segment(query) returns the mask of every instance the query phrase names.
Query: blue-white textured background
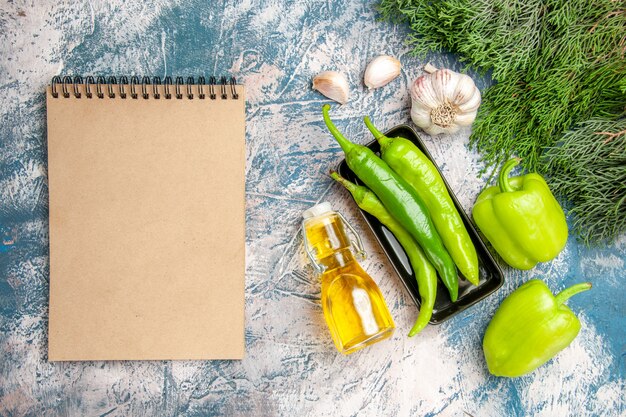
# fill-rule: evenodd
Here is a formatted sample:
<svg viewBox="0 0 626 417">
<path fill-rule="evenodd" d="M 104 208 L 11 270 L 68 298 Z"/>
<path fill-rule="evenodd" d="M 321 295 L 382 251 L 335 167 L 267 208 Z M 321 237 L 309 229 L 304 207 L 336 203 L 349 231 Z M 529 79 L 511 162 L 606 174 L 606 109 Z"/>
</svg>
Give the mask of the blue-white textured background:
<svg viewBox="0 0 626 417">
<path fill-rule="evenodd" d="M 357 142 L 370 141 L 360 117 L 369 113 L 382 130 L 409 120 L 407 84 L 420 73 L 424 61 L 411 57 L 403 42 L 407 29 L 378 21 L 372 4 L 353 1 L 244 0 L 228 2 L 186 1 L 140 1 L 4 0 L 0 10 L 0 416 L 262 416 L 285 415 L 328 416 L 462 416 L 541 416 L 624 415 L 626 236 L 604 249 L 585 249 L 572 238 L 557 260 L 525 273 L 505 269 L 506 283 L 496 294 L 440 327 L 430 327 L 412 340 L 405 336 L 417 312 L 347 195 L 324 175 L 343 155 L 321 123 L 320 108 L 325 99 L 310 89 L 312 76 L 323 69 L 344 71 L 353 86 L 351 103 L 331 111 L 339 127 Z M 46 362 L 48 285 L 46 150 L 44 85 L 56 74 L 105 75 L 189 75 L 234 74 L 248 89 L 247 122 L 247 200 L 246 357 L 243 361 L 50 363 Z M 336 353 L 325 327 L 319 302 L 319 285 L 303 255 L 298 230 L 301 211 L 325 199 L 348 216 L 363 236 L 370 255 L 364 266 L 380 285 L 399 329 L 393 338 L 347 358 Z M 480 348 L 483 331 L 499 302 L 521 283 L 535 276 L 544 277 L 555 292 L 582 279 L 593 281 L 594 290 L 574 297 L 569 304 L 582 320 L 582 332 L 570 347 L 532 375 L 513 380 L 490 377 Z M 483 184 L 477 155 L 467 149 L 468 130 L 452 137 L 423 137 L 467 211 Z M 393 54 L 403 62 L 403 75 L 383 89 L 367 93 L 360 82 L 367 61 L 380 53 Z M 453 58 L 434 54 L 430 60 L 436 65 L 462 69 Z M 486 81 L 473 74 L 481 89 Z"/>
</svg>

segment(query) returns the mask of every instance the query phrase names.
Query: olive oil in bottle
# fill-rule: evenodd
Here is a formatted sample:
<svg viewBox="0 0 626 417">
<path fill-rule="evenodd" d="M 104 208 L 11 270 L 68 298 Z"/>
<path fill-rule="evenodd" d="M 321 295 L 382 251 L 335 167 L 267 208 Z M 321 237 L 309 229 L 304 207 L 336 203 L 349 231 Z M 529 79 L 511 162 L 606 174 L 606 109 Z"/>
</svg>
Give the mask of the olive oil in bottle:
<svg viewBox="0 0 626 417">
<path fill-rule="evenodd" d="M 336 347 L 341 353 L 348 354 L 391 336 L 395 326 L 379 288 L 370 276 L 364 271 L 356 260 L 356 256 L 364 257 L 364 252 L 357 234 L 339 213 L 333 211 L 330 203 L 324 202 L 303 212 L 303 230 L 305 249 L 316 270 L 321 276 L 321 299 L 324 315 Z M 345 232 L 344 225 L 355 235 L 356 243 L 351 242 Z M 356 255 L 352 250 L 356 244 Z"/>
</svg>

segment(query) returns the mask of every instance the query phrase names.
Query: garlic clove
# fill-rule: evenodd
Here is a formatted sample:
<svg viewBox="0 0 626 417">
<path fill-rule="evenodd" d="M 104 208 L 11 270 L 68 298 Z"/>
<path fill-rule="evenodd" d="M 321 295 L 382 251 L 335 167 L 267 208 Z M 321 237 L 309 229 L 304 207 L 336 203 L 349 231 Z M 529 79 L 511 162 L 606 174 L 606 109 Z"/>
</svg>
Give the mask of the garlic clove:
<svg viewBox="0 0 626 417">
<path fill-rule="evenodd" d="M 426 133 L 432 136 L 433 136 L 444 133 L 448 133 L 446 128 L 444 128 L 436 124 L 431 124 L 422 128 Z"/>
<path fill-rule="evenodd" d="M 430 77 L 432 86 L 435 92 L 437 101 L 439 103 L 446 103 L 455 91 L 458 81 L 457 74 L 449 69 L 444 69 L 434 71 Z"/>
<path fill-rule="evenodd" d="M 436 94 L 432 86 L 429 75 L 422 75 L 415 80 L 411 89 L 411 96 L 413 100 L 417 102 L 423 106 L 428 108 L 432 108 L 436 107 L 439 103 L 436 98 Z"/>
<path fill-rule="evenodd" d="M 456 124 L 453 124 L 446 128 L 443 128 L 445 134 L 452 134 L 458 132 L 460 129 L 460 125 Z"/>
<path fill-rule="evenodd" d="M 428 126 L 432 124 L 431 118 L 430 116 L 430 112 L 419 106 L 414 105 L 411 109 L 411 113 L 410 113 L 412 121 L 418 126 Z"/>
<path fill-rule="evenodd" d="M 470 126 L 473 122 L 475 119 L 477 114 L 477 110 L 474 110 L 474 111 L 458 114 L 455 119 L 455 123 L 460 126 Z"/>
<path fill-rule="evenodd" d="M 392 56 L 382 55 L 373 59 L 367 66 L 364 76 L 364 83 L 369 89 L 373 89 L 381 87 L 387 84 L 398 76 L 401 70 L 401 62 Z"/>
<path fill-rule="evenodd" d="M 458 78 L 458 82 L 455 90 L 453 95 L 451 96 L 454 104 L 461 105 L 465 103 L 469 100 L 473 98 L 476 93 L 477 89 L 472 78 L 467 75 L 463 74 L 457 74 Z"/>
<path fill-rule="evenodd" d="M 464 102 L 458 104 L 457 106 L 462 113 L 475 112 L 481 104 L 481 96 L 480 91 L 474 85 L 473 92 L 469 98 Z"/>
<path fill-rule="evenodd" d="M 349 86 L 346 77 L 341 73 L 334 71 L 326 71 L 318 74 L 313 80 L 313 89 L 318 91 L 325 96 L 341 104 L 347 103 L 349 96 Z"/>
</svg>

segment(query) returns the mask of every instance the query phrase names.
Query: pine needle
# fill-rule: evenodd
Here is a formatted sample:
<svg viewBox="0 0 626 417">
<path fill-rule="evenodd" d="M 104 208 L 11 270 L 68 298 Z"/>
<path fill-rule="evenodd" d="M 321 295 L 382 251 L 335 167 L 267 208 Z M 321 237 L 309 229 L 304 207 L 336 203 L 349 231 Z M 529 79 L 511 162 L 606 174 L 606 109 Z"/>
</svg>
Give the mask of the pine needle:
<svg viewBox="0 0 626 417">
<path fill-rule="evenodd" d="M 607 121 L 603 119 L 592 119 L 567 132 L 557 145 L 546 150 L 545 155 L 546 164 L 552 186 L 574 206 L 569 212 L 574 216 L 574 230 L 586 244 L 611 241 L 626 229 L 626 119 L 615 121 Z"/>
</svg>

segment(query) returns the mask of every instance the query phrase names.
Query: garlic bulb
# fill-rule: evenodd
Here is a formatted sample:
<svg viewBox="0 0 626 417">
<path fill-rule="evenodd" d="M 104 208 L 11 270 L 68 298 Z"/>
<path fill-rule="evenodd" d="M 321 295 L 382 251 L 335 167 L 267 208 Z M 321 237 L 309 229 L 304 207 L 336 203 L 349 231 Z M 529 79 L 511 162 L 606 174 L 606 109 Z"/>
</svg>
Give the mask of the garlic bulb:
<svg viewBox="0 0 626 417">
<path fill-rule="evenodd" d="M 369 89 L 373 89 L 381 87 L 387 84 L 394 79 L 400 74 L 401 66 L 400 61 L 395 58 L 390 56 L 383 55 L 375 58 L 368 64 L 364 76 L 364 83 Z"/>
<path fill-rule="evenodd" d="M 457 73 L 448 69 L 437 69 L 428 63 L 424 68 L 428 73 L 417 78 L 414 82 L 410 91 L 412 100 L 411 117 L 414 123 L 428 134 L 433 135 L 444 133 L 455 133 L 463 126 L 470 126 L 474 120 L 481 102 L 481 95 L 472 78 L 464 74 Z"/>
<path fill-rule="evenodd" d="M 349 86 L 346 77 L 341 73 L 334 71 L 326 71 L 318 74 L 313 80 L 313 88 L 325 96 L 344 105 L 348 101 L 349 95 Z"/>
</svg>

